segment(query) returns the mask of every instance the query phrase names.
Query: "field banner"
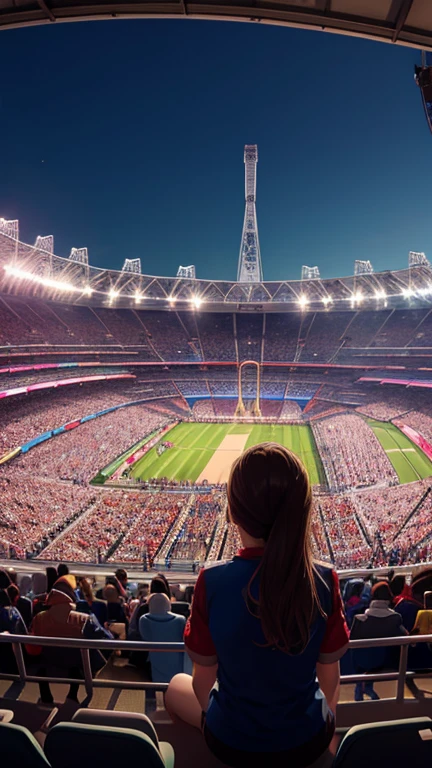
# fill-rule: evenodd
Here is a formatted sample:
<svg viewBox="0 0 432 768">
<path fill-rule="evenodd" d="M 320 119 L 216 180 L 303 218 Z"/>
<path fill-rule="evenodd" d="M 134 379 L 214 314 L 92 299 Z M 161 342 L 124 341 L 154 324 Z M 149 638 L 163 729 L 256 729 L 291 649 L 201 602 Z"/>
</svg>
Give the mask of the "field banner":
<svg viewBox="0 0 432 768">
<path fill-rule="evenodd" d="M 430 460 L 432 460 L 432 445 L 419 433 L 417 431 L 401 422 L 394 420 L 394 424 L 413 442 L 421 449 Z"/>
<path fill-rule="evenodd" d="M 52 430 L 48 431 L 50 432 L 46 432 L 40 435 L 26 443 L 21 447 L 21 452 L 24 453 L 28 452 L 32 448 L 37 445 L 51 438 L 52 436 Z"/>
</svg>

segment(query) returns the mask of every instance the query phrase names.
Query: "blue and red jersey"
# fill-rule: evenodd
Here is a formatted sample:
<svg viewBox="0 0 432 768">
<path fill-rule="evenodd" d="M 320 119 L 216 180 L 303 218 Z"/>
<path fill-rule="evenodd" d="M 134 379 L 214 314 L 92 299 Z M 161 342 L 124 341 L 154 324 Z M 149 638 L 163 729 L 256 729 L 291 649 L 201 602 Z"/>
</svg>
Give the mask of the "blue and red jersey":
<svg viewBox="0 0 432 768">
<path fill-rule="evenodd" d="M 260 622 L 248 609 L 245 599 L 245 590 L 259 563 L 263 549 L 242 549 L 233 560 L 208 567 L 200 572 L 195 588 L 192 612 L 185 629 L 185 643 L 192 661 L 202 665 L 218 664 L 218 682 L 211 694 L 206 717 L 206 724 L 211 733 L 224 744 L 238 750 L 263 752 L 288 750 L 307 743 L 317 735 L 327 720 L 328 706 L 316 678 L 316 664 L 336 662 L 345 652 L 349 637 L 344 617 L 337 575 L 332 569 L 316 564 L 316 582 L 320 603 L 327 617 L 318 613 L 310 629 L 310 640 L 302 654 L 289 655 L 267 644 Z M 253 583 L 252 595 L 257 596 L 259 588 L 259 572 Z"/>
</svg>

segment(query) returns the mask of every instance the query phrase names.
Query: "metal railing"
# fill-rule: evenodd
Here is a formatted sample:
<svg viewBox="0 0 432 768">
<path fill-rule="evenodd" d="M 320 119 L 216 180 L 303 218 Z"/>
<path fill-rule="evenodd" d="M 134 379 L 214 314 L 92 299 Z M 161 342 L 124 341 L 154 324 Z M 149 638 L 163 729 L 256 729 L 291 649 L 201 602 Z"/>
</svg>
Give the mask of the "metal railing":
<svg viewBox="0 0 432 768">
<path fill-rule="evenodd" d="M 44 682 L 68 684 L 79 682 L 84 685 L 88 698 L 92 697 L 94 688 L 133 689 L 152 691 L 166 691 L 168 683 L 143 681 L 113 680 L 93 676 L 90 658 L 90 651 L 110 651 L 121 650 L 151 652 L 187 652 L 183 642 L 161 642 L 155 643 L 140 641 L 116 640 L 91 640 L 87 639 L 42 637 L 30 635 L 13 635 L 0 633 L 0 644 L 12 644 L 19 673 L 0 673 L 0 679 L 17 681 L 22 684 Z M 400 703 L 405 700 L 405 682 L 420 674 L 407 669 L 409 647 L 423 643 L 432 643 L 432 635 L 410 636 L 349 641 L 348 648 L 354 650 L 382 647 L 400 647 L 399 670 L 392 672 L 380 672 L 369 674 L 341 675 L 341 684 L 352 684 L 358 682 L 384 682 L 397 681 L 396 696 L 392 699 Z M 82 659 L 83 679 L 28 674 L 22 645 L 44 647 L 70 648 L 80 650 Z M 430 672 L 421 673 L 421 678 L 432 677 L 432 668 Z M 33 662 L 38 663 L 36 655 Z"/>
</svg>

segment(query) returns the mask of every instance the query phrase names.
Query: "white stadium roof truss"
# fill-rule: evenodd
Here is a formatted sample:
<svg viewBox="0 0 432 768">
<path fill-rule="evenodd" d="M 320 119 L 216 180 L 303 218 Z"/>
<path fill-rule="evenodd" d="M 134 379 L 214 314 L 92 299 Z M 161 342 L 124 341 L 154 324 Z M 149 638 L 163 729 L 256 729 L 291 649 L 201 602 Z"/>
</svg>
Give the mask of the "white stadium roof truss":
<svg viewBox="0 0 432 768">
<path fill-rule="evenodd" d="M 155 276 L 92 267 L 21 242 L 0 231 L 0 292 L 39 296 L 46 299 L 99 306 L 134 307 L 162 309 L 172 308 L 217 311 L 238 309 L 271 311 L 348 309 L 361 307 L 374 308 L 409 306 L 429 306 L 432 301 L 432 268 L 427 264 L 400 270 L 338 278 L 248 283 Z"/>
</svg>

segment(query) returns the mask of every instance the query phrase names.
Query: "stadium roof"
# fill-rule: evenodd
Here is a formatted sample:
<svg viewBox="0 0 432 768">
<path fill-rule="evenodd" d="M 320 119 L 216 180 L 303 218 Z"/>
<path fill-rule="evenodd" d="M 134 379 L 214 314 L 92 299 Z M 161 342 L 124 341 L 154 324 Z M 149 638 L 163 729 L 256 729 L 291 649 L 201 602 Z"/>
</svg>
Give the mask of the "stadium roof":
<svg viewBox="0 0 432 768">
<path fill-rule="evenodd" d="M 101 0 L 0 0 L 0 26 L 5 28 L 64 21 L 118 18 L 180 18 L 185 17 L 206 19 L 235 20 L 283 25 L 352 35 L 420 48 L 432 50 L 432 2 L 428 0 L 293 0 L 286 2 L 279 0 L 203 0 L 196 2 L 185 0 L 146 0 L 107 2 Z"/>
<path fill-rule="evenodd" d="M 167 309 L 191 308 L 212 311 L 228 310 L 267 311 L 354 309 L 369 309 L 423 307 L 432 308 L 432 269 L 427 261 L 407 269 L 324 279 L 292 280 L 252 283 L 159 276 L 97 268 L 70 258 L 59 257 L 46 247 L 53 246 L 52 238 L 37 238 L 35 245 L 26 244 L 0 231 L 0 293 L 33 296 L 65 302 L 104 306 Z"/>
</svg>

